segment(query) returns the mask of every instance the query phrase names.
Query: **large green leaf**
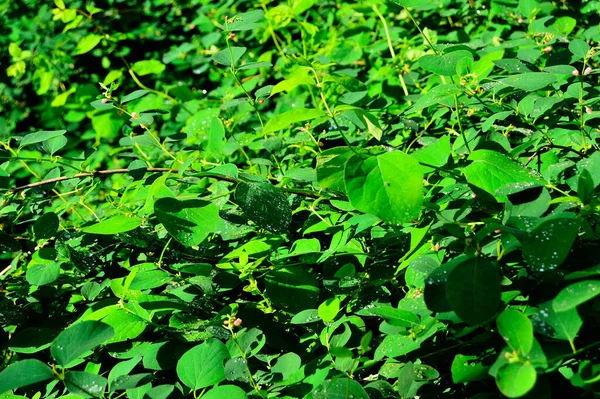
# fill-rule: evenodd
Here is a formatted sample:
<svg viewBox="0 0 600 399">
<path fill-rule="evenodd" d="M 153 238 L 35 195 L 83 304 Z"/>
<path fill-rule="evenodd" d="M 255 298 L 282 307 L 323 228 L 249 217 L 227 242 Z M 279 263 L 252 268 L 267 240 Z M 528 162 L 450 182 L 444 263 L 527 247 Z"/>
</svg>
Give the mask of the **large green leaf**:
<svg viewBox="0 0 600 399">
<path fill-rule="evenodd" d="M 571 310 L 584 303 L 600 295 L 600 280 L 585 280 L 570 285 L 560 291 L 558 295 L 554 298 L 552 306 L 555 312 L 563 312 Z"/>
<path fill-rule="evenodd" d="M 537 379 L 537 374 L 534 366 L 530 364 L 511 363 L 501 366 L 496 375 L 496 381 L 499 389 L 504 395 L 510 398 L 516 398 L 524 395 L 533 388 Z"/>
<path fill-rule="evenodd" d="M 324 151 L 317 156 L 317 164 L 316 169 L 317 181 L 322 188 L 326 188 L 337 191 L 343 192 L 345 191 L 344 178 L 344 174 L 346 162 L 353 156 L 353 152 L 348 147 L 336 147 L 325 151 Z"/>
<path fill-rule="evenodd" d="M 220 341 L 216 339 L 210 339 L 194 347 L 183 354 L 177 363 L 176 370 L 179 379 L 188 387 L 193 390 L 201 389 L 216 384 L 226 379 L 224 369 L 224 361 L 229 357 L 229 353 L 225 345 Z"/>
<path fill-rule="evenodd" d="M 66 130 L 58 130 L 56 131 L 40 131 L 28 134 L 24 136 L 20 142 L 20 147 L 24 147 L 33 144 L 42 142 L 58 137 L 63 136 L 66 132 Z"/>
<path fill-rule="evenodd" d="M 207 238 L 209 234 L 218 232 L 223 226 L 223 222 L 219 215 L 219 210 L 214 203 L 201 200 L 180 200 L 173 198 L 159 198 L 154 205 L 154 212 L 158 219 L 164 226 L 167 231 L 178 241 L 185 246 L 189 247 L 198 245 Z"/>
<path fill-rule="evenodd" d="M 58 230 L 59 224 L 59 219 L 55 212 L 51 212 L 45 213 L 37 219 L 34 225 L 34 232 L 36 239 L 48 239 L 54 236 Z"/>
<path fill-rule="evenodd" d="M 314 390 L 312 395 L 314 399 L 369 399 L 369 396 L 361 385 L 357 381 L 347 378 L 336 378 L 338 379 L 327 380 Z"/>
<path fill-rule="evenodd" d="M 578 313 L 576 307 L 566 311 L 555 312 L 552 305 L 552 301 L 548 301 L 540 305 L 538 312 L 533 315 L 532 318 L 536 331 L 541 332 L 553 338 L 569 341 L 574 349 L 574 341 L 583 324 L 582 320 Z"/>
<path fill-rule="evenodd" d="M 98 45 L 102 39 L 102 35 L 90 34 L 82 38 L 78 41 L 77 46 L 75 50 L 74 55 L 80 55 L 86 53 L 90 51 Z"/>
<path fill-rule="evenodd" d="M 91 350 L 112 338 L 114 334 L 113 328 L 104 323 L 96 321 L 84 321 L 73 325 L 59 334 L 53 342 L 51 348 L 51 353 L 53 357 L 60 365 L 65 366 L 85 353 Z"/>
<path fill-rule="evenodd" d="M 483 190 L 496 197 L 496 201 L 506 202 L 506 195 L 516 193 L 531 188 L 540 186 L 544 184 L 543 179 L 536 174 L 533 170 L 525 167 L 514 161 L 505 155 L 495 151 L 489 150 L 478 150 L 471 153 L 468 159 L 472 161 L 463 171 L 469 183 Z"/>
<path fill-rule="evenodd" d="M 269 134 L 281 130 L 299 122 L 311 120 L 325 115 L 325 112 L 318 109 L 310 108 L 303 109 L 294 109 L 283 113 L 277 114 L 270 119 L 265 125 L 263 131 L 264 134 Z"/>
<path fill-rule="evenodd" d="M 511 308 L 504 311 L 497 317 L 496 322 L 499 333 L 510 347 L 521 355 L 527 355 L 531 350 L 533 343 L 533 327 L 529 318 L 519 311 Z"/>
<path fill-rule="evenodd" d="M 273 303 L 291 313 L 296 313 L 302 310 L 313 308 L 317 301 L 319 294 L 317 278 L 302 267 L 288 267 L 273 271 L 266 275 L 265 280 L 266 293 Z"/>
<path fill-rule="evenodd" d="M 421 67 L 426 70 L 435 74 L 445 76 L 452 76 L 457 74 L 457 67 L 462 64 L 462 65 L 473 64 L 473 56 L 471 52 L 467 50 L 458 50 L 442 55 L 436 55 L 428 54 L 421 57 L 418 62 Z"/>
<path fill-rule="evenodd" d="M 161 62 L 157 60 L 143 60 L 134 63 L 131 67 L 134 72 L 138 75 L 142 76 L 152 74 L 159 74 L 163 72 L 167 67 Z"/>
<path fill-rule="evenodd" d="M 420 165 L 415 159 L 401 152 L 387 152 L 376 156 L 354 155 L 346 163 L 344 179 L 346 192 L 352 205 L 363 212 L 372 214 L 387 222 L 397 224 L 411 221 L 419 216 L 423 195 L 423 173 Z"/>
<path fill-rule="evenodd" d="M 489 367 L 482 364 L 480 355 L 469 355 L 457 354 L 454 358 L 451 367 L 452 379 L 454 383 L 464 383 L 482 380 L 490 377 L 488 373 Z"/>
<path fill-rule="evenodd" d="M 550 73 L 538 72 L 529 72 L 516 75 L 512 75 L 508 77 L 498 80 L 502 83 L 515 88 L 526 91 L 534 91 L 542 89 L 556 81 L 556 76 Z"/>
<path fill-rule="evenodd" d="M 77 371 L 68 371 L 65 375 L 64 383 L 68 390 L 75 395 L 86 398 L 95 397 L 102 397 L 108 383 L 107 379 L 104 377 L 93 373 Z"/>
<path fill-rule="evenodd" d="M 202 394 L 202 399 L 221 399 L 225 398 L 230 399 L 246 399 L 247 397 L 246 393 L 242 389 L 237 386 L 233 385 L 223 385 L 212 388 L 208 391 L 203 395 Z"/>
<path fill-rule="evenodd" d="M 535 226 L 528 234 L 516 236 L 523 246 L 523 255 L 528 265 L 534 270 L 542 272 L 554 269 L 562 264 L 566 259 L 577 236 L 581 222 L 580 218 L 564 217 L 560 216 L 544 220 Z"/>
<path fill-rule="evenodd" d="M 95 224 L 87 226 L 80 230 L 86 233 L 105 235 L 112 235 L 122 233 L 133 230 L 140 226 L 142 222 L 142 219 L 135 217 L 130 217 L 123 215 L 117 215 Z"/>
<path fill-rule="evenodd" d="M 274 233 L 286 233 L 292 218 L 292 210 L 286 197 L 283 192 L 269 183 L 258 183 L 242 182 L 237 185 L 235 193 L 235 198 L 236 202 L 248 217 L 259 226 Z"/>
<path fill-rule="evenodd" d="M 0 395 L 8 391 L 36 383 L 52 379 L 53 375 L 52 370 L 46 365 L 40 361 L 35 359 L 25 359 L 11 364 L 0 372 Z"/>
<path fill-rule="evenodd" d="M 60 264 L 56 262 L 50 262 L 46 263 L 41 263 L 32 265 L 28 267 L 26 274 L 26 279 L 31 285 L 35 285 L 39 286 L 49 284 L 57 280 L 60 274 Z"/>
<path fill-rule="evenodd" d="M 218 52 L 212 55 L 212 59 L 219 64 L 224 65 L 229 67 L 237 62 L 242 56 L 246 52 L 247 48 L 243 47 L 231 46 L 231 47 Z"/>
<path fill-rule="evenodd" d="M 413 8 L 431 4 L 430 0 L 391 0 L 391 2 L 407 8 Z"/>
<path fill-rule="evenodd" d="M 501 301 L 501 287 L 500 283 L 501 279 L 498 267 L 489 260 L 477 257 L 478 258 L 471 258 L 459 264 L 450 273 L 446 285 L 446 293 L 448 301 L 455 313 L 464 321 L 473 325 L 485 322 L 491 318 L 499 308 Z"/>
</svg>

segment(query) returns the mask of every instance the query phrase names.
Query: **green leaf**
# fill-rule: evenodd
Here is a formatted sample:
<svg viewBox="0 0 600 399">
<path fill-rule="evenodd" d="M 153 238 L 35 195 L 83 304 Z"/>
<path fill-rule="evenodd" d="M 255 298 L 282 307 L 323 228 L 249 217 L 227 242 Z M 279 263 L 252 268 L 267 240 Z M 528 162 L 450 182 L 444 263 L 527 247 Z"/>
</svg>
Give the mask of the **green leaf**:
<svg viewBox="0 0 600 399">
<path fill-rule="evenodd" d="M 346 378 L 335 378 L 337 379 L 327 380 L 323 382 L 314 390 L 312 395 L 314 399 L 369 399 L 369 396 L 361 385 L 356 381 Z"/>
<path fill-rule="evenodd" d="M 269 183 L 254 183 L 242 182 L 237 185 L 235 192 L 235 198 L 236 202 L 248 217 L 259 226 L 274 233 L 286 233 L 291 222 L 292 216 L 292 210 L 286 196 L 278 189 Z"/>
<path fill-rule="evenodd" d="M 427 146 L 419 149 L 410 154 L 419 161 L 425 173 L 429 173 L 434 171 L 438 168 L 446 165 L 451 154 L 450 136 L 448 135 L 442 137 L 433 144 Z"/>
<path fill-rule="evenodd" d="M 489 367 L 483 365 L 481 361 L 481 357 L 477 355 L 469 355 L 457 354 L 454 358 L 451 367 L 452 379 L 454 383 L 466 383 L 485 379 L 489 377 L 488 371 Z"/>
<path fill-rule="evenodd" d="M 428 0 L 391 0 L 391 2 L 406 8 L 413 8 L 420 7 L 422 6 L 431 4 L 432 3 Z"/>
<path fill-rule="evenodd" d="M 472 64 L 474 59 L 472 53 L 466 50 L 456 50 L 443 55 L 434 55 L 428 54 L 423 56 L 418 60 L 418 64 L 424 69 L 435 74 L 445 76 L 452 76 L 457 74 L 457 67 L 460 65 L 465 65 Z"/>
<path fill-rule="evenodd" d="M 556 76 L 552 74 L 541 72 L 529 72 L 510 76 L 499 80 L 499 82 L 518 89 L 526 91 L 534 91 L 542 89 L 555 82 L 556 80 Z"/>
<path fill-rule="evenodd" d="M 19 331 L 10 338 L 8 345 L 9 349 L 17 353 L 35 353 L 43 350 L 49 347 L 51 343 L 58 333 L 54 330 L 43 328 L 30 327 Z"/>
<path fill-rule="evenodd" d="M 126 95 L 122 98 L 121 99 L 121 104 L 124 104 L 142 97 L 149 93 L 149 91 L 147 90 L 136 90 Z"/>
<path fill-rule="evenodd" d="M 65 375 L 64 383 L 69 391 L 74 394 L 85 398 L 96 397 L 102 397 L 108 383 L 107 379 L 102 376 L 88 372 L 74 371 L 68 371 Z"/>
<path fill-rule="evenodd" d="M 78 41 L 74 54 L 75 55 L 80 55 L 86 53 L 90 51 L 98 45 L 102 39 L 102 36 L 94 34 L 89 34 L 84 37 Z"/>
<path fill-rule="evenodd" d="M 344 178 L 346 192 L 351 203 L 354 207 L 363 212 L 372 214 L 387 222 L 397 224 L 411 221 L 419 216 L 423 194 L 423 174 L 418 161 L 406 154 L 399 152 L 387 152 L 381 155 L 375 156 L 354 155 L 346 162 Z"/>
<path fill-rule="evenodd" d="M 262 26 L 256 22 L 264 19 L 264 12 L 261 10 L 255 10 L 240 14 L 235 17 L 235 23 L 228 23 L 228 31 L 244 31 L 256 29 Z"/>
<path fill-rule="evenodd" d="M 58 130 L 56 131 L 41 131 L 25 135 L 20 142 L 20 148 L 33 144 L 46 141 L 47 140 L 64 135 L 66 132 L 66 130 Z"/>
<path fill-rule="evenodd" d="M 529 318 L 519 311 L 514 309 L 506 309 L 497 317 L 496 322 L 498 328 L 498 332 L 509 346 L 520 355 L 527 355 L 531 350 L 533 343 L 533 327 Z"/>
<path fill-rule="evenodd" d="M 176 370 L 179 379 L 188 387 L 193 390 L 201 389 L 218 383 L 225 380 L 224 361 L 229 357 L 229 353 L 225 345 L 220 341 L 216 339 L 209 339 L 203 343 L 194 347 L 183 354 L 177 363 Z"/>
<path fill-rule="evenodd" d="M 506 195 L 516 193 L 534 187 L 542 186 L 545 182 L 534 171 L 521 165 L 509 158 L 505 155 L 495 151 L 489 150 L 477 150 L 472 152 L 468 159 L 472 161 L 463 171 L 469 184 L 471 184 L 495 196 L 497 201 L 504 202 L 507 200 Z"/>
<path fill-rule="evenodd" d="M 265 125 L 262 133 L 266 135 L 286 128 L 293 124 L 318 118 L 327 114 L 319 109 L 309 108 L 304 109 L 295 109 L 283 113 L 277 114 L 270 119 Z"/>
<path fill-rule="evenodd" d="M 586 57 L 590 49 L 590 46 L 584 41 L 580 39 L 575 39 L 570 42 L 568 47 L 570 52 L 575 56 L 577 60 L 582 59 Z"/>
<path fill-rule="evenodd" d="M 552 301 L 547 301 L 539 307 L 539 311 L 532 316 L 532 321 L 536 327 L 536 331 L 540 331 L 553 338 L 570 341 L 569 342 L 574 349 L 574 340 L 582 326 L 583 322 L 575 307 L 569 310 L 560 312 L 555 312 L 552 305 Z"/>
<path fill-rule="evenodd" d="M 474 325 L 482 323 L 490 319 L 498 310 L 501 303 L 501 295 L 500 274 L 497 266 L 489 260 L 477 257 L 479 258 L 470 258 L 456 266 L 450 273 L 446 285 L 446 293 L 448 301 L 458 317 L 467 323 Z"/>
<path fill-rule="evenodd" d="M 110 339 L 114 334 L 114 329 L 105 323 L 94 321 L 84 321 L 73 325 L 59 334 L 52 344 L 51 349 L 51 353 L 53 357 L 60 365 L 65 366 L 85 353 L 91 350 Z"/>
<path fill-rule="evenodd" d="M 271 373 L 277 373 L 282 374 L 282 379 L 285 380 L 301 368 L 302 364 L 302 360 L 296 353 L 291 352 L 283 355 L 278 358 L 276 363 L 271 367 Z"/>
<path fill-rule="evenodd" d="M 48 239 L 54 236 L 58 230 L 59 224 L 59 220 L 57 215 L 53 212 L 47 212 L 38 218 L 34 224 L 34 232 L 36 239 Z"/>
<path fill-rule="evenodd" d="M 527 364 L 510 363 L 501 366 L 496 375 L 496 382 L 502 394 L 510 398 L 516 398 L 524 395 L 532 389 L 536 383 L 537 375 L 536 371 L 533 365 Z"/>
<path fill-rule="evenodd" d="M 224 65 L 230 67 L 236 63 L 243 55 L 247 51 L 246 47 L 231 46 L 231 47 L 218 52 L 212 55 L 212 59 L 219 64 Z"/>
<path fill-rule="evenodd" d="M 11 364 L 0 372 L 0 394 L 6 393 L 8 391 L 36 383 L 46 381 L 54 378 L 52 371 L 49 367 L 40 361 L 35 359 L 25 359 Z"/>
<path fill-rule="evenodd" d="M 325 322 L 333 322 L 338 313 L 339 313 L 340 309 L 341 302 L 339 298 L 335 297 L 336 298 L 330 298 L 325 301 L 319 305 L 318 310 L 319 317 Z"/>
<path fill-rule="evenodd" d="M 563 312 L 571 310 L 584 303 L 600 295 L 600 280 L 585 280 L 570 285 L 560 291 L 553 301 L 552 306 L 555 312 Z"/>
<path fill-rule="evenodd" d="M 47 140 L 42 143 L 42 149 L 47 153 L 51 155 L 53 155 L 58 151 L 64 147 L 65 147 L 68 142 L 68 139 L 64 136 L 59 136 L 54 138 Z"/>
<path fill-rule="evenodd" d="M 166 65 L 161 62 L 157 60 L 144 60 L 134 63 L 131 68 L 137 75 L 142 76 L 153 74 L 160 74 L 166 69 Z"/>
<path fill-rule="evenodd" d="M 175 239 L 185 246 L 189 247 L 198 245 L 207 238 L 209 234 L 218 232 L 223 226 L 223 222 L 219 215 L 219 210 L 214 203 L 201 200 L 178 200 L 174 198 L 161 198 L 154 203 L 154 212 L 158 219 Z"/>
<path fill-rule="evenodd" d="M 303 268 L 299 267 L 286 267 L 268 273 L 265 277 L 265 281 L 266 293 L 276 307 L 277 306 L 291 313 L 296 313 L 302 310 L 313 308 L 317 301 L 319 295 L 318 282 L 314 275 Z"/>
<path fill-rule="evenodd" d="M 534 270 L 542 272 L 554 269 L 562 264 L 568 256 L 572 246 L 577 236 L 581 222 L 580 218 L 564 217 L 559 216 L 544 220 L 533 228 L 531 232 L 525 235 L 516 235 L 517 239 L 521 242 L 523 255 L 528 265 Z"/>
<path fill-rule="evenodd" d="M 329 189 L 341 192 L 345 192 L 344 178 L 345 166 L 348 161 L 354 154 L 351 150 L 346 147 L 337 147 L 321 152 L 317 157 L 317 165 L 316 169 L 317 179 L 320 187 Z"/>
<path fill-rule="evenodd" d="M 32 285 L 42 286 L 43 285 L 49 284 L 57 280 L 60 274 L 60 267 L 59 263 L 51 262 L 52 263 L 35 264 L 28 267 L 26 274 L 26 278 L 28 282 Z"/>
<path fill-rule="evenodd" d="M 80 231 L 91 234 L 108 235 L 112 235 L 127 232 L 138 228 L 142 223 L 142 219 L 137 217 L 130 217 L 123 215 L 117 215 L 95 224 L 84 227 Z"/>
<path fill-rule="evenodd" d="M 225 398 L 230 399 L 246 399 L 247 397 L 246 393 L 242 389 L 237 386 L 233 385 L 223 385 L 212 388 L 208 391 L 203 395 L 202 394 L 202 399 L 221 399 Z"/>
</svg>

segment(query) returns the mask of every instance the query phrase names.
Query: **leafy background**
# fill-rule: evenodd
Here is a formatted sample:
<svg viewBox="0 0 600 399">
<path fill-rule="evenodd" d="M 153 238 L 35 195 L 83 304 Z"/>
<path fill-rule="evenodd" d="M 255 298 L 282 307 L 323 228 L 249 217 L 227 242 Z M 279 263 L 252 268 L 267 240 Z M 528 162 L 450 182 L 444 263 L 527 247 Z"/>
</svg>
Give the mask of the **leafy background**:
<svg viewBox="0 0 600 399">
<path fill-rule="evenodd" d="M 598 359 L 599 282 L 598 235 L 600 169 L 597 78 L 600 2 L 539 2 L 534 0 L 345 2 L 294 0 L 288 2 L 132 1 L 109 0 L 95 2 L 22 0 L 0 2 L 0 160 L 0 250 L 0 335 L 0 398 L 34 397 L 173 398 L 275 398 L 552 397 L 567 392 L 574 397 L 596 397 L 600 375 Z"/>
</svg>

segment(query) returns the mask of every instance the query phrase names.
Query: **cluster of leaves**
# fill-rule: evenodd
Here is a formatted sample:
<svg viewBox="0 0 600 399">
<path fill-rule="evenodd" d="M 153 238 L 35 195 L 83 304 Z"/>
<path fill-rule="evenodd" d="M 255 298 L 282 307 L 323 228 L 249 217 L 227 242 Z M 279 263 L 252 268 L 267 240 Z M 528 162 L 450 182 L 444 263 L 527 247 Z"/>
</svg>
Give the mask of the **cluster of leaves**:
<svg viewBox="0 0 600 399">
<path fill-rule="evenodd" d="M 600 167 L 597 78 L 600 1 L 579 3 L 526 0 L 413 0 L 330 2 L 307 0 L 243 2 L 110 0 L 99 2 L 27 0 L 0 4 L 0 55 L 6 80 L 0 83 L 0 222 L 0 398 L 45 397 L 160 398 L 275 398 L 552 397 L 552 392 L 600 394 L 599 340 L 594 332 L 600 318 L 599 203 Z"/>
</svg>

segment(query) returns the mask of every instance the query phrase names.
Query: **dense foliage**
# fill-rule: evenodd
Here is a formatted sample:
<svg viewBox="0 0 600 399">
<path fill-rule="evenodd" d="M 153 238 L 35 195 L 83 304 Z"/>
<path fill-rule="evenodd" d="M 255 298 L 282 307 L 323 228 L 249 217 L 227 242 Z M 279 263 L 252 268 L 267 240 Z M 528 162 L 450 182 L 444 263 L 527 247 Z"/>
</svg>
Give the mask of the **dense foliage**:
<svg viewBox="0 0 600 399">
<path fill-rule="evenodd" d="M 106 0 L 97 2 L 21 0 L 0 3 L 0 187 L 3 195 L 0 214 L 0 398 L 125 397 L 130 399 L 197 398 L 432 398 L 561 397 L 595 397 L 600 391 L 600 339 L 596 334 L 600 318 L 599 203 L 600 170 L 598 65 L 600 1 L 472 0 L 315 1 Z"/>
</svg>

